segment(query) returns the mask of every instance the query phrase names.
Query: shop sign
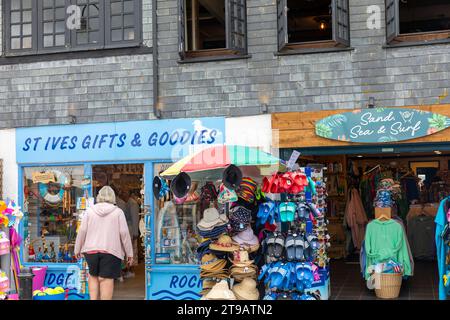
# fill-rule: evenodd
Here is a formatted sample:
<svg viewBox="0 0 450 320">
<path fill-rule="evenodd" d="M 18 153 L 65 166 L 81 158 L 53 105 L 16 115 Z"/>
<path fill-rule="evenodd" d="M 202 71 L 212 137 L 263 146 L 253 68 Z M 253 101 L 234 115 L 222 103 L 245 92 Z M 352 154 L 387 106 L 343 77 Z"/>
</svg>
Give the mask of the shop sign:
<svg viewBox="0 0 450 320">
<path fill-rule="evenodd" d="M 27 128 L 19 128 L 16 132 L 17 163 L 55 163 L 85 161 L 141 160 L 164 159 L 177 160 L 191 153 L 193 148 L 204 145 L 223 144 L 225 139 L 225 119 L 221 117 L 210 117 L 212 118 L 156 120 L 74 125 L 50 126 Z"/>
<path fill-rule="evenodd" d="M 33 183 L 44 183 L 55 182 L 55 176 L 53 172 L 43 172 L 45 173 L 37 172 L 32 172 L 32 179 Z"/>
<path fill-rule="evenodd" d="M 430 135 L 443 130 L 450 126 L 450 119 L 442 115 L 420 110 L 397 108 L 378 108 L 374 109 L 360 109 L 345 113 L 333 115 L 316 122 L 315 130 L 317 135 L 324 138 L 342 141 L 362 143 L 377 143 L 394 142 L 408 140 Z"/>
<path fill-rule="evenodd" d="M 175 272 L 171 273 L 163 272 L 153 272 L 151 280 L 150 297 L 151 300 L 196 300 L 201 297 L 200 292 L 202 288 L 202 281 L 199 273 L 191 273 Z"/>
</svg>

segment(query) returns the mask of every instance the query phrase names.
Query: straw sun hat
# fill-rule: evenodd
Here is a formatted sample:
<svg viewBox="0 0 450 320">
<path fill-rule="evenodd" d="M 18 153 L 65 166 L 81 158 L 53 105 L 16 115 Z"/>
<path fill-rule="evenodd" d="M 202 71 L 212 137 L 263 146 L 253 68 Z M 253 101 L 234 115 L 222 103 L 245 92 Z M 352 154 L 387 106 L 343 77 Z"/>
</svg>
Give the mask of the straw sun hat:
<svg viewBox="0 0 450 320">
<path fill-rule="evenodd" d="M 234 285 L 232 290 L 238 300 L 258 300 L 259 298 L 259 292 L 257 288 L 257 284 L 255 280 L 251 278 L 245 278 L 238 284 Z"/>
<path fill-rule="evenodd" d="M 227 214 L 222 214 L 221 216 L 216 208 L 209 208 L 204 211 L 203 216 L 203 217 L 197 225 L 198 228 L 202 230 L 212 230 L 214 227 L 223 225 L 227 223 L 228 223 L 228 219 L 226 215 Z"/>
<path fill-rule="evenodd" d="M 214 286 L 206 295 L 201 298 L 203 300 L 236 300 L 236 297 L 234 293 L 229 288 L 228 282 L 226 280 L 222 280 L 215 285 Z"/>
<path fill-rule="evenodd" d="M 218 240 L 210 244 L 210 249 L 215 251 L 228 252 L 233 252 L 239 250 L 239 245 L 233 242 L 232 238 L 227 235 L 223 235 L 218 238 Z"/>
</svg>

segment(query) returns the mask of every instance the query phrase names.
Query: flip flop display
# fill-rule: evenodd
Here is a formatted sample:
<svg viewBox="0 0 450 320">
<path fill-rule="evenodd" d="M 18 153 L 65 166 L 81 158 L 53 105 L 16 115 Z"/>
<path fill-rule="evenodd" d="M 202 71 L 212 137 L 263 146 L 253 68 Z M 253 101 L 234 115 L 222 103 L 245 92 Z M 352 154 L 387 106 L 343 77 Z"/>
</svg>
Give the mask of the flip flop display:
<svg viewBox="0 0 450 320">
<path fill-rule="evenodd" d="M 261 234 L 266 235 L 263 252 L 266 257 L 266 263 L 261 269 L 259 278 L 266 286 L 265 300 L 317 300 L 322 298 L 318 290 L 313 294 L 307 290 L 314 291 L 314 287 L 323 281 L 322 276 L 327 274 L 329 260 L 326 254 L 326 250 L 330 244 L 326 226 L 328 222 L 325 218 L 326 210 L 326 185 L 322 179 L 324 171 L 305 168 L 301 170 L 275 174 L 263 180 L 262 191 L 268 193 L 282 193 L 281 201 L 275 201 L 267 197 L 266 202 L 261 204 L 257 215 L 258 225 L 263 226 L 271 232 Z"/>
</svg>

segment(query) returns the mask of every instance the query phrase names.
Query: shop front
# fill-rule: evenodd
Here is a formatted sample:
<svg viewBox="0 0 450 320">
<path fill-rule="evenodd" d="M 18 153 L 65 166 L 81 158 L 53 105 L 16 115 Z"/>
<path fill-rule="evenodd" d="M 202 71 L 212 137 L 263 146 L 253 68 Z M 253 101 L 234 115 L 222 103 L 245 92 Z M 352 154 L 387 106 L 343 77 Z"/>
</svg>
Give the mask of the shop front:
<svg viewBox="0 0 450 320">
<path fill-rule="evenodd" d="M 407 249 L 409 258 L 405 260 L 393 253 L 391 259 L 402 265 L 403 281 L 399 297 L 413 299 L 444 299 L 443 286 L 443 274 L 447 271 L 445 263 L 438 269 L 439 257 L 448 250 L 437 243 L 435 237 L 440 227 L 434 220 L 450 194 L 450 141 L 449 128 L 450 105 L 433 105 L 429 106 L 406 106 L 402 108 L 380 108 L 356 110 L 332 110 L 317 112 L 282 113 L 272 115 L 272 134 L 279 136 L 278 146 L 283 159 L 288 160 L 294 149 L 302 153 L 298 161 L 300 166 L 317 165 L 323 166 L 328 195 L 327 210 L 331 240 L 329 255 L 332 259 L 331 270 L 341 274 L 339 270 L 354 270 L 350 282 L 361 283 L 362 291 L 345 293 L 345 286 L 334 276 L 337 285 L 331 287 L 331 296 L 338 299 L 371 298 L 376 295 L 366 288 L 369 266 L 365 263 L 373 257 L 367 255 L 367 238 L 375 228 L 392 221 L 399 222 L 403 227 L 403 232 L 399 231 Z M 381 207 L 389 207 L 389 216 L 380 217 Z M 387 267 L 387 260 L 380 258 L 376 266 Z M 387 189 L 396 196 L 382 198 Z M 360 269 L 351 265 L 360 264 Z M 383 296 L 378 290 L 376 296 Z"/>
<path fill-rule="evenodd" d="M 78 226 L 86 209 L 94 203 L 97 192 L 104 185 L 111 185 L 118 196 L 127 204 L 132 197 L 139 208 L 139 225 L 130 226 L 130 231 L 136 235 L 135 258 L 138 262 L 132 270 L 136 276 L 131 287 L 142 287 L 142 297 L 149 299 L 159 299 L 168 296 L 180 297 L 183 292 L 195 298 L 199 291 L 196 266 L 187 241 L 187 236 L 197 218 L 196 206 L 185 205 L 179 208 L 180 217 L 159 216 L 160 209 L 152 193 L 152 178 L 170 164 L 200 148 L 225 142 L 225 118 L 199 118 L 197 119 L 159 120 L 20 128 L 16 130 L 16 155 L 19 172 L 19 201 L 25 214 L 19 230 L 23 239 L 20 252 L 21 263 L 25 266 L 42 268 L 45 272 L 42 281 L 44 286 L 70 288 L 69 299 L 88 299 L 86 265 L 74 258 L 73 253 Z M 166 228 L 162 235 L 160 219 L 164 218 L 176 218 L 180 223 Z M 133 297 L 132 289 L 126 289 L 128 278 L 117 285 L 118 290 L 124 289 L 127 295 Z M 162 254 L 162 247 L 173 247 L 175 254 L 169 256 Z M 178 242 L 170 244 L 170 236 L 168 232 L 175 232 L 180 236 Z"/>
</svg>

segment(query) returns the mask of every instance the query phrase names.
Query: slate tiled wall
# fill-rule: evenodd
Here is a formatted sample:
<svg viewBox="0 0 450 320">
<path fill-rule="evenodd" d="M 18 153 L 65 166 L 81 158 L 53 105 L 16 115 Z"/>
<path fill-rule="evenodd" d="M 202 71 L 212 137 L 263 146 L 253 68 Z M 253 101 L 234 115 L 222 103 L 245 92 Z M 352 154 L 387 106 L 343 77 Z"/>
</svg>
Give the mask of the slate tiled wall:
<svg viewBox="0 0 450 320">
<path fill-rule="evenodd" d="M 367 105 L 369 96 L 375 97 L 377 106 L 395 106 L 450 103 L 450 45 L 432 45 L 413 47 L 385 49 L 384 0 L 350 0 L 351 45 L 355 50 L 344 52 L 311 54 L 307 55 L 276 56 L 277 44 L 276 0 L 247 0 L 248 28 L 248 49 L 251 59 L 189 64 L 177 64 L 177 0 L 159 1 L 158 17 L 160 62 L 160 97 L 164 117 L 177 117 L 209 115 L 224 115 L 229 116 L 259 114 L 261 101 L 268 102 L 269 112 L 279 112 L 336 109 L 351 109 Z M 368 30 L 367 23 L 369 5 L 377 5 L 381 7 L 382 27 L 378 30 Z"/>
<path fill-rule="evenodd" d="M 0 65 L 0 129 L 27 126 L 58 124 L 68 123 L 69 115 L 75 115 L 78 123 L 113 121 L 140 120 L 153 118 L 152 54 L 141 54 L 139 55 L 115 56 L 96 58 L 62 60 Z M 152 35 L 151 17 L 152 15 L 151 0 L 142 0 L 143 10 L 143 44 L 151 47 Z"/>
</svg>

